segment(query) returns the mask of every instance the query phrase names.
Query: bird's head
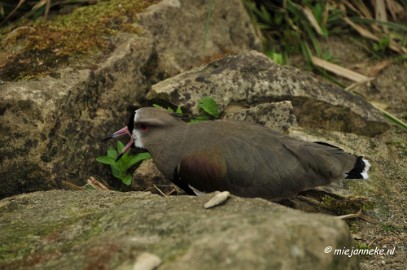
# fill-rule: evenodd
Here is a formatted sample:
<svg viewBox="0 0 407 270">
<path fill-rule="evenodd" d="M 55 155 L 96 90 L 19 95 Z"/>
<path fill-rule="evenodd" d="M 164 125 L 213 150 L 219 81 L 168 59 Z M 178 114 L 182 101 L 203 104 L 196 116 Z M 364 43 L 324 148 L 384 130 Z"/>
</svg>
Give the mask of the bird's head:
<svg viewBox="0 0 407 270">
<path fill-rule="evenodd" d="M 131 114 L 128 124 L 124 127 L 103 140 L 104 141 L 126 135 L 130 135 L 130 140 L 124 148 L 119 154 L 115 161 L 120 159 L 132 147 L 149 150 L 149 145 L 156 145 L 161 143 L 165 143 L 165 140 L 171 132 L 175 128 L 186 125 L 180 118 L 179 116 L 162 109 L 151 107 L 145 107 L 137 110 Z"/>
</svg>

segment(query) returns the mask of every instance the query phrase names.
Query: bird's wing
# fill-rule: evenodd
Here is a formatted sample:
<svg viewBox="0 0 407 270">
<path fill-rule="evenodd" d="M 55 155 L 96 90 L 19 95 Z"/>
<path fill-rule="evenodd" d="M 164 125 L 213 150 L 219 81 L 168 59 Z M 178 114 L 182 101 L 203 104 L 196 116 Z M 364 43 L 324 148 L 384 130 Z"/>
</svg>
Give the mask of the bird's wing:
<svg viewBox="0 0 407 270">
<path fill-rule="evenodd" d="M 179 177 L 189 185 L 202 192 L 211 192 L 217 190 L 228 190 L 238 195 L 251 197 L 255 196 L 262 197 L 282 197 L 296 193 L 307 188 L 327 184 L 344 173 L 344 162 L 350 164 L 354 161 L 347 156 L 352 156 L 335 147 L 291 139 L 281 136 L 254 135 L 249 138 L 236 136 L 229 137 L 227 141 L 221 141 L 215 145 L 192 153 L 183 158 L 179 165 Z"/>
<path fill-rule="evenodd" d="M 221 152 L 215 148 L 208 149 L 197 151 L 183 158 L 177 168 L 179 180 L 185 183 L 189 186 L 201 192 L 210 192 L 218 190 L 223 190 L 223 186 L 227 171 L 225 160 Z"/>
<path fill-rule="evenodd" d="M 202 192 L 210 192 L 218 190 L 228 190 L 243 196 L 251 196 L 257 187 L 263 188 L 263 186 L 274 189 L 273 183 L 279 183 L 290 177 L 294 171 L 298 170 L 299 163 L 294 156 L 290 155 L 286 157 L 281 156 L 281 151 L 286 151 L 283 146 L 278 144 L 273 146 L 263 145 L 254 138 L 250 140 L 243 139 L 238 136 L 228 138 L 227 142 L 221 140 L 218 144 L 195 151 L 191 153 L 182 159 L 178 167 L 178 174 L 181 180 L 196 189 Z M 247 192 L 251 193 L 246 195 Z"/>
</svg>

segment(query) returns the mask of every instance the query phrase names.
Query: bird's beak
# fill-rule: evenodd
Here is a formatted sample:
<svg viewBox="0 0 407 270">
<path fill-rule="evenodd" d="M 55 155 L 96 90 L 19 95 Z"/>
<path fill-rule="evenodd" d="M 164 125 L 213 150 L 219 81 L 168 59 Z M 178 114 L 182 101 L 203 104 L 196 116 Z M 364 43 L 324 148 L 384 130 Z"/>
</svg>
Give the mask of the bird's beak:
<svg viewBox="0 0 407 270">
<path fill-rule="evenodd" d="M 133 145 L 134 144 L 134 140 L 127 126 L 117 131 L 110 136 L 104 139 L 103 142 L 108 140 L 114 138 L 120 137 L 124 135 L 128 135 L 130 136 L 130 140 L 121 152 L 120 152 L 115 161 L 117 162 Z"/>
</svg>

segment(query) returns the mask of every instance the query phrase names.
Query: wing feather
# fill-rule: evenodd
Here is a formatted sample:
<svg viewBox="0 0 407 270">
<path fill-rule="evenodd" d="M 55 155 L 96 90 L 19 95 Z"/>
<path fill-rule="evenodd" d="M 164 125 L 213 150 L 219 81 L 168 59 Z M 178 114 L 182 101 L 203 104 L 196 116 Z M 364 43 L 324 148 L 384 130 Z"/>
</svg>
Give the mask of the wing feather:
<svg viewBox="0 0 407 270">
<path fill-rule="evenodd" d="M 328 145 L 302 141 L 288 137 L 263 127 L 239 123 L 229 123 L 223 122 L 221 126 L 210 122 L 201 125 L 215 125 L 211 128 L 196 129 L 196 133 L 189 137 L 195 139 L 188 144 L 196 146 L 180 161 L 180 177 L 190 185 L 202 192 L 211 192 L 217 190 L 227 190 L 239 196 L 252 197 L 279 198 L 294 195 L 305 189 L 327 184 L 336 179 L 343 177 L 344 173 L 351 169 L 355 161 L 352 155 L 345 153 L 341 149 Z M 246 129 L 252 132 L 242 132 Z M 212 139 L 216 137 L 216 142 Z"/>
</svg>

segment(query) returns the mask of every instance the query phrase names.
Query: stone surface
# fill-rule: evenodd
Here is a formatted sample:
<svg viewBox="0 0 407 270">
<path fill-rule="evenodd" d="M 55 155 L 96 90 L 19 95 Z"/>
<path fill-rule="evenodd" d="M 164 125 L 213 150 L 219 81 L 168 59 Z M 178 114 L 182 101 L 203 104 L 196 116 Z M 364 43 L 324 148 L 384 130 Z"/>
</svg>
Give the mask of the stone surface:
<svg viewBox="0 0 407 270">
<path fill-rule="evenodd" d="M 287 131 L 289 127 L 294 127 L 298 126 L 295 115 L 294 115 L 292 103 L 289 101 L 281 101 L 283 102 L 264 103 L 257 105 L 253 106 L 248 109 L 235 106 L 228 106 L 224 118 L 229 119 L 254 122 L 261 124 L 267 127 L 282 131 Z"/>
<path fill-rule="evenodd" d="M 101 139 L 126 124 L 129 113 L 144 100 L 144 94 L 153 82 L 202 62 L 205 58 L 223 54 L 227 51 L 237 52 L 246 48 L 258 49 L 260 44 L 250 24 L 250 19 L 242 7 L 241 1 L 221 1 L 215 5 L 208 34 L 206 50 L 202 50 L 205 15 L 208 11 L 208 3 L 183 0 L 185 1 L 162 1 L 147 10 L 139 17 L 138 34 L 130 33 L 121 33 L 113 37 L 105 37 L 111 41 L 112 50 L 98 62 L 82 67 L 80 63 L 72 63 L 72 67 L 55 70 L 50 76 L 11 82 L 3 82 L 1 75 L 8 59 L 8 55 L 0 54 L 0 149 L 0 198 L 14 194 L 57 187 L 61 181 L 68 181 L 81 186 L 90 175 L 99 178 L 111 178 L 109 169 L 95 162 L 95 157 L 105 154 L 106 144 L 100 144 Z M 1 40 L 2 47 L 11 39 L 19 39 L 20 46 L 13 53 L 19 53 L 25 49 L 23 37 L 33 34 L 29 27 L 24 26 L 6 36 L 7 40 Z"/>
<path fill-rule="evenodd" d="M 384 132 L 388 127 L 381 113 L 362 98 L 351 94 L 336 86 L 315 79 L 312 75 L 293 68 L 278 65 L 261 53 L 252 51 L 233 56 L 229 56 L 204 66 L 198 67 L 153 85 L 146 98 L 153 100 L 165 100 L 176 106 L 180 105 L 194 113 L 198 113 L 198 102 L 201 97 L 206 96 L 214 98 L 221 110 L 228 110 L 228 106 L 240 105 L 243 109 L 265 103 L 287 101 L 292 103 L 293 111 L 299 126 L 351 132 L 367 135 L 372 135 Z"/>
<path fill-rule="evenodd" d="M 141 71 L 148 60 L 152 49 L 152 41 L 141 37 L 125 35 L 110 57 L 95 70 L 61 70 L 59 78 L 49 77 L 42 79 L 9 83 L 0 85 L 1 109 L 0 153 L 1 158 L 0 173 L 0 197 L 17 193 L 45 189 L 55 185 L 59 180 L 73 180 L 77 183 L 81 183 L 89 176 L 93 174 L 99 175 L 100 165 L 95 162 L 95 157 L 105 152 L 105 145 L 99 143 L 103 137 L 112 132 L 112 128 L 117 128 L 125 123 L 116 123 L 117 116 L 123 119 L 127 118 L 128 112 L 120 108 L 126 108 L 131 104 L 135 104 L 147 85 L 141 85 L 145 78 Z"/>
<path fill-rule="evenodd" d="M 355 259 L 323 252 L 328 245 L 337 248 L 351 247 L 351 237 L 347 227 L 344 222 L 325 215 L 303 213 L 260 199 L 245 199 L 232 196 L 225 204 L 211 209 L 204 209 L 203 205 L 215 194 L 208 194 L 196 197 L 182 196 L 161 197 L 147 193 L 127 193 L 92 191 L 49 191 L 21 195 L 4 199 L 0 203 L 0 268 L 5 269 L 97 269 L 131 269 L 138 257 L 146 252 L 158 257 L 162 262 L 158 269 L 293 269 L 299 267 L 303 269 L 350 269 L 356 267 Z"/>
<path fill-rule="evenodd" d="M 165 73 L 165 77 L 171 76 L 195 66 L 198 66 L 212 58 L 218 58 L 228 54 L 240 52 L 245 49 L 252 49 L 261 50 L 261 42 L 255 31 L 242 1 L 237 0 L 229 1 L 201 1 L 179 0 L 164 0 L 157 4 L 149 7 L 146 11 L 139 15 L 140 24 L 150 32 L 154 36 L 155 44 L 155 49 L 158 53 L 157 58 L 157 64 L 160 71 Z M 208 14 L 211 9 L 211 15 L 208 19 Z M 207 33 L 205 27 L 208 22 Z"/>
</svg>

